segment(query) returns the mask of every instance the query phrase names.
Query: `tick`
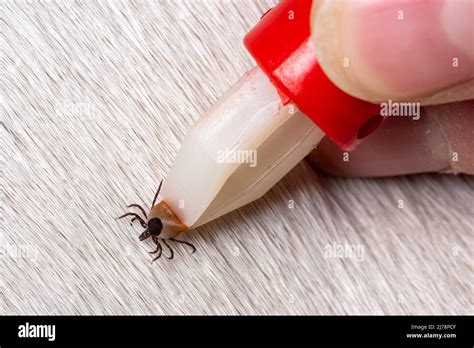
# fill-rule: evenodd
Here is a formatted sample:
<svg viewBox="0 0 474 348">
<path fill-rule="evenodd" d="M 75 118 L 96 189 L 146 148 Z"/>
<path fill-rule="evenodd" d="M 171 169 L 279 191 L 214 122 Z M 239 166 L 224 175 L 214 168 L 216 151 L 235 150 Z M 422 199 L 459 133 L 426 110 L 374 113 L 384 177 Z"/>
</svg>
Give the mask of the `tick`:
<svg viewBox="0 0 474 348">
<path fill-rule="evenodd" d="M 132 216 L 131 223 L 133 226 L 133 222 L 138 221 L 145 230 L 139 235 L 139 240 L 143 241 L 151 237 L 156 246 L 155 250 L 148 253 L 158 255 L 151 261 L 153 262 L 161 257 L 163 253 L 162 242 L 168 249 L 170 255 L 166 257 L 169 259 L 173 259 L 174 253 L 168 241 L 185 244 L 192 248 L 192 253 L 196 252 L 196 248 L 190 243 L 173 238 L 180 233 L 188 230 L 187 226 L 183 224 L 165 202 L 161 201 L 157 204 L 155 204 L 161 188 L 163 180 L 162 180 L 159 185 L 158 189 L 153 199 L 149 213 L 147 214 L 144 208 L 138 204 L 131 204 L 126 207 L 131 208 L 137 208 L 140 210 L 144 217 L 134 212 L 127 212 L 116 219 L 121 219 L 128 216 Z"/>
</svg>

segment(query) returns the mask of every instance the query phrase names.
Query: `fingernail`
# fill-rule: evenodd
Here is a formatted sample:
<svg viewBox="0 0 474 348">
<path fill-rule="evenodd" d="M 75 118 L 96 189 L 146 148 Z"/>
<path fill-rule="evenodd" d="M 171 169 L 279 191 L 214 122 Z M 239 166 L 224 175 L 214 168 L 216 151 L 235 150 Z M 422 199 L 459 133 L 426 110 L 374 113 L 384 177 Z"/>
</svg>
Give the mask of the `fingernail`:
<svg viewBox="0 0 474 348">
<path fill-rule="evenodd" d="M 388 99 L 400 98 L 426 95 L 474 78 L 474 32 L 473 28 L 474 2 L 470 0 L 434 0 L 430 1 L 418 0 L 384 1 L 360 0 L 351 2 L 352 7 L 349 28 L 353 29 L 351 48 L 359 80 L 372 84 L 368 89 L 376 89 Z"/>
<path fill-rule="evenodd" d="M 341 89 L 354 96 L 371 101 L 378 102 L 390 99 L 396 100 L 411 99 L 423 100 L 450 91 L 474 79 L 474 32 L 472 18 L 474 18 L 474 0 L 409 0 L 387 1 L 365 0 L 344 1 L 338 0 L 314 0 L 312 34 L 318 59 L 324 71 Z M 459 99 L 468 99 L 470 91 L 466 92 L 465 87 L 459 87 L 468 96 Z M 444 102 L 457 99 L 453 96 L 444 98 Z M 456 96 L 461 93 L 457 89 Z"/>
</svg>

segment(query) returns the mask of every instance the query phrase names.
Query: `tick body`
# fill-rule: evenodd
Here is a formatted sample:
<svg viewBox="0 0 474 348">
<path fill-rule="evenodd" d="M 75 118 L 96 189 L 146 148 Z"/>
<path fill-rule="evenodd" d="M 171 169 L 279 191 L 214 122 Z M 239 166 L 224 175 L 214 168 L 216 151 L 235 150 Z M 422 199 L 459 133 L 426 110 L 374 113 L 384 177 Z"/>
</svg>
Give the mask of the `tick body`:
<svg viewBox="0 0 474 348">
<path fill-rule="evenodd" d="M 155 250 L 149 253 L 157 255 L 152 262 L 160 258 L 163 253 L 162 243 L 166 246 L 169 252 L 169 256 L 167 258 L 171 259 L 174 257 L 174 253 L 168 241 L 185 244 L 192 248 L 192 253 L 196 252 L 196 248 L 190 243 L 184 241 L 178 240 L 174 238 L 180 233 L 188 230 L 187 226 L 182 223 L 179 219 L 164 201 L 155 204 L 162 185 L 162 180 L 154 197 L 151 207 L 148 214 L 146 212 L 139 204 L 131 204 L 126 207 L 131 208 L 135 208 L 139 209 L 143 216 L 143 217 L 136 213 L 130 211 L 117 218 L 120 219 L 128 216 L 132 217 L 131 222 L 138 221 L 145 230 L 140 234 L 139 239 L 141 241 L 145 240 L 151 237 L 153 241 L 157 246 Z"/>
</svg>

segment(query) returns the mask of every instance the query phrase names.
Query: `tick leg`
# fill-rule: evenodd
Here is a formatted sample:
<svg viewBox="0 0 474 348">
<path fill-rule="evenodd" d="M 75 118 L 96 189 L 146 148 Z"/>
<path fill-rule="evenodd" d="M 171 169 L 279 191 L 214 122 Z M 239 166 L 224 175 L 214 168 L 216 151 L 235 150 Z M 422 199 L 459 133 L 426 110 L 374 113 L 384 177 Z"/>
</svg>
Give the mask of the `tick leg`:
<svg viewBox="0 0 474 348">
<path fill-rule="evenodd" d="M 143 214 L 145 218 L 146 219 L 147 219 L 147 215 L 144 209 L 145 208 L 143 208 L 138 204 L 131 204 L 127 206 L 128 208 L 135 207 L 139 209 Z"/>
<path fill-rule="evenodd" d="M 166 258 L 170 259 L 173 259 L 174 255 L 174 253 L 172 249 L 168 244 L 165 239 L 162 239 L 162 240 L 165 245 L 169 250 L 170 252 L 170 256 Z"/>
<path fill-rule="evenodd" d="M 150 251 L 147 253 L 151 254 L 154 254 L 161 250 L 161 246 L 162 245 L 158 244 L 157 243 L 156 248 L 154 251 Z"/>
<path fill-rule="evenodd" d="M 133 216 L 135 220 L 136 218 L 141 223 L 145 224 L 145 222 L 138 214 L 130 212 L 126 213 L 115 219 L 121 219 L 128 216 Z M 132 221 L 133 223 L 133 220 Z"/>
<path fill-rule="evenodd" d="M 151 251 L 148 253 L 152 254 L 156 253 L 161 249 L 161 245 L 158 239 L 154 236 L 153 235 L 152 240 L 153 240 L 157 247 L 154 251 Z"/>
<path fill-rule="evenodd" d="M 153 208 L 156 202 L 156 200 L 158 196 L 161 189 L 161 188 L 163 181 L 164 180 L 161 180 L 157 191 L 154 197 L 152 202 L 151 209 Z"/>
<path fill-rule="evenodd" d="M 132 217 L 131 223 L 132 225 L 134 221 L 138 220 L 143 228 L 147 228 L 147 227 L 146 223 L 142 220 L 137 219 L 139 218 L 134 217 L 133 219 Z"/>
<path fill-rule="evenodd" d="M 126 213 L 116 218 L 116 219 L 120 219 L 125 217 L 128 216 L 133 216 L 139 220 L 142 220 L 143 222 L 142 216 L 141 218 L 138 214 L 130 212 L 129 212 L 127 213 Z"/>
<path fill-rule="evenodd" d="M 160 244 L 159 249 L 159 251 L 157 256 L 152 260 L 152 263 L 160 258 L 162 254 L 162 249 Z"/>
<path fill-rule="evenodd" d="M 192 254 L 196 251 L 196 247 L 192 244 L 188 242 L 179 240 L 172 238 L 169 239 L 175 242 L 184 244 L 189 246 L 193 249 L 191 253 Z"/>
<path fill-rule="evenodd" d="M 162 253 L 162 249 L 161 245 L 158 240 L 153 237 L 153 241 L 156 243 L 157 247 L 157 249 L 153 252 L 149 252 L 152 253 L 158 253 L 158 254 L 152 261 L 152 263 L 161 257 Z"/>
</svg>

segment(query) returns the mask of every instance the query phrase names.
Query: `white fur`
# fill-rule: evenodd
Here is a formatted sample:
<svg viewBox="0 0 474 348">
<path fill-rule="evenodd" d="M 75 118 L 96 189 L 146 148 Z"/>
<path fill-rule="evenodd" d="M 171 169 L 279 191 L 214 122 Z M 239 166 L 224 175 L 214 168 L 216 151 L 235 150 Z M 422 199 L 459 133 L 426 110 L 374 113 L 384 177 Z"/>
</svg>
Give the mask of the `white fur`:
<svg viewBox="0 0 474 348">
<path fill-rule="evenodd" d="M 474 189 L 472 177 L 429 175 L 384 179 L 342 179 L 316 173 L 303 162 L 262 199 L 184 236 L 199 248 L 191 257 L 184 245 L 177 245 L 175 259 L 150 263 L 151 244 L 136 241 L 142 228 L 115 219 L 129 202 L 149 205 L 160 179 L 165 176 L 188 127 L 253 64 L 240 40 L 269 5 L 267 1 L 82 1 L 3 1 L 2 49 L 4 124 L 1 131 L 3 206 L 1 278 L 1 314 L 406 314 L 472 314 L 472 275 L 473 215 L 472 200 Z"/>
</svg>

